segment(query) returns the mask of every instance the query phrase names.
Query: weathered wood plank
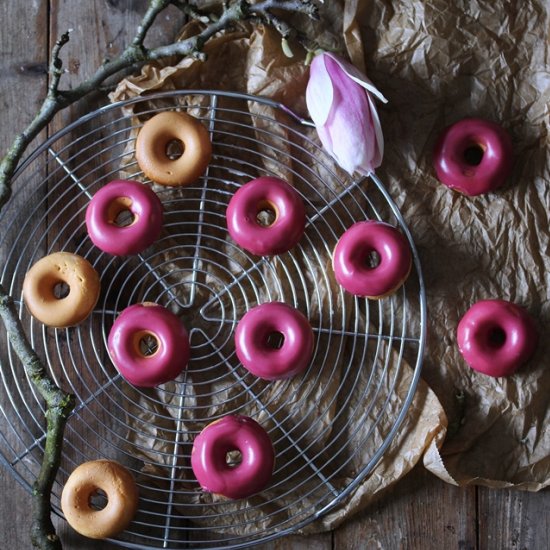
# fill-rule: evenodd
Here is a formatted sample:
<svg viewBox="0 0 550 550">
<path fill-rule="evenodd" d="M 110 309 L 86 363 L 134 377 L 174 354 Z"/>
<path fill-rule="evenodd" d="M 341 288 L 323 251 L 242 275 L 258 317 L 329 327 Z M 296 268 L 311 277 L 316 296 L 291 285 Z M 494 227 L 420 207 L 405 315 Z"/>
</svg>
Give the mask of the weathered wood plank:
<svg viewBox="0 0 550 550">
<path fill-rule="evenodd" d="M 47 26 L 48 0 L 35 0 L 28 2 L 19 2 L 15 0 L 3 1 L 0 9 L 2 25 L 0 36 L 0 151 L 2 156 L 15 137 L 33 118 L 43 98 L 47 88 Z M 4 498 L 0 499 L 0 540 L 2 548 L 29 548 L 30 506 L 30 496 L 16 480 L 8 470 L 0 465 L 0 491 Z M 2 413 L 0 417 L 0 428 L 12 445 L 15 453 L 21 453 L 22 445 L 16 434 L 7 428 L 6 424 L 15 420 L 8 404 L 6 408 L 7 419 Z M 3 446 L 2 450 L 10 462 L 14 460 L 10 449 Z M 30 147 L 29 152 L 36 143 L 44 139 L 47 133 L 43 132 Z M 5 360 L 4 353 L 1 361 Z"/>
<path fill-rule="evenodd" d="M 253 546 L 259 550 L 308 550 L 312 549 L 317 550 L 332 550 L 332 532 L 327 532 L 319 534 L 307 536 L 291 535 L 278 539 L 272 542 L 260 544 Z M 208 530 L 201 533 L 193 533 L 193 540 L 198 543 L 200 541 L 201 546 L 210 540 L 215 540 L 216 534 L 209 535 Z"/>
<path fill-rule="evenodd" d="M 0 152 L 2 156 L 15 137 L 33 118 L 44 96 L 47 85 L 47 27 L 44 23 L 47 19 L 47 0 L 37 0 L 24 3 L 13 0 L 2 2 L 1 13 L 2 27 L 0 37 L 0 111 L 1 115 Z"/>
<path fill-rule="evenodd" d="M 297 536 L 290 536 L 286 537 L 264 546 L 262 550 L 308 550 L 312 549 L 319 550 L 332 550 L 332 533 L 328 532 L 320 534 L 305 537 Z"/>
<path fill-rule="evenodd" d="M 414 549 L 418 548 L 433 549 L 454 548 L 464 550 L 474 550 L 476 546 L 476 503 L 475 488 L 461 489 L 445 484 L 431 475 L 421 467 L 417 467 L 379 502 L 369 507 L 365 511 L 341 526 L 334 533 L 334 550 Z"/>
<path fill-rule="evenodd" d="M 550 495 L 548 491 L 536 493 L 522 492 L 511 490 L 496 490 L 480 487 L 478 500 L 479 508 L 479 550 L 489 550 L 495 548 L 524 550 L 531 549 L 550 549 Z"/>
<path fill-rule="evenodd" d="M 147 0 L 94 0 L 76 3 L 70 0 L 51 0 L 50 32 L 50 47 L 65 30 L 73 29 L 69 42 L 63 50 L 61 57 L 68 74 L 63 77 L 61 87 L 74 86 L 93 74 L 103 61 L 118 56 L 130 42 L 145 11 Z M 175 8 L 171 7 L 161 14 L 151 29 L 146 42 L 147 46 L 164 43 L 173 39 L 183 24 L 182 14 Z M 50 126 L 50 131 L 56 131 L 83 115 L 107 102 L 105 94 L 99 94 L 95 97 L 82 100 L 59 114 Z"/>
</svg>

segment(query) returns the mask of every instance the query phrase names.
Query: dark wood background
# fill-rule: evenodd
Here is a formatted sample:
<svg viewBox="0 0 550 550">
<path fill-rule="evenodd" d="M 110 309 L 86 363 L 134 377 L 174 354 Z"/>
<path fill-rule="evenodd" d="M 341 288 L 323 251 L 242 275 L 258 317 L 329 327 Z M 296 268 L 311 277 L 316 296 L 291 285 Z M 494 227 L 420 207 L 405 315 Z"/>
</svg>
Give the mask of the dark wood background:
<svg viewBox="0 0 550 550">
<path fill-rule="evenodd" d="M 293 536 L 262 546 L 267 550 L 282 549 L 399 549 L 528 549 L 541 550 L 550 548 L 550 492 L 532 493 L 471 487 L 462 489 L 444 484 L 419 466 L 376 503 L 332 532 L 306 538 Z M 88 0 L 82 3 L 71 0 L 2 0 L 0 4 L 0 150 L 2 154 L 15 136 L 34 115 L 47 90 L 46 66 L 50 49 L 60 33 L 70 28 L 74 29 L 65 52 L 66 66 L 69 72 L 64 78 L 65 85 L 76 84 L 92 72 L 105 57 L 117 55 L 130 39 L 145 8 L 146 0 Z M 5 468 L 0 470 L 0 549 L 30 549 L 28 533 L 30 521 L 29 496 Z M 44 138 L 91 109 L 105 102 L 105 98 L 96 98 L 82 102 L 59 115 L 39 140 Z M 164 14 L 151 39 L 152 43 L 174 36 L 183 21 L 175 9 Z M 77 535 L 63 522 L 58 522 L 58 529 L 66 549 L 109 548 L 107 544 L 88 541 Z"/>
</svg>

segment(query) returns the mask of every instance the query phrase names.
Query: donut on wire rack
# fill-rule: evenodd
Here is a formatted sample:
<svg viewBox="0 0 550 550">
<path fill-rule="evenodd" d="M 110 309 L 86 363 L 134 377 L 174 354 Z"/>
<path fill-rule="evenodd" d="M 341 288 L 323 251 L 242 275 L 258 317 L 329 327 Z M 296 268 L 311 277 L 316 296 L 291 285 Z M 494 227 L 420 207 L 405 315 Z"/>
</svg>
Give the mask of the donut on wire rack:
<svg viewBox="0 0 550 550">
<path fill-rule="evenodd" d="M 86 210 L 86 224 L 89 236 L 94 244 L 103 251 L 116 256 L 122 256 L 140 253 L 156 241 L 161 232 L 163 219 L 163 209 L 161 201 L 153 190 L 146 185 L 135 181 L 121 180 L 114 180 L 102 187 L 92 198 Z M 124 214 L 131 215 L 130 223 L 122 224 L 118 222 L 119 217 Z"/>
<path fill-rule="evenodd" d="M 141 169 L 147 177 L 158 184 L 170 186 L 190 185 L 203 175 L 210 161 L 212 150 L 209 133 L 199 120 L 186 113 L 173 111 L 167 111 L 157 114 L 147 121 L 140 130 L 136 142 L 136 159 Z M 173 143 L 181 146 L 183 150 L 180 156 L 173 159 L 168 150 Z"/>
<path fill-rule="evenodd" d="M 78 255 L 67 252 L 56 252 L 44 257 L 35 263 L 27 273 L 23 283 L 23 297 L 26 305 L 31 314 L 45 325 L 58 328 L 65 328 L 79 324 L 90 315 L 97 303 L 100 292 L 100 279 L 98 273 L 86 259 Z"/>
<path fill-rule="evenodd" d="M 72 472 L 64 486 L 61 497 L 61 507 L 67 521 L 73 529 L 84 536 L 95 539 L 103 539 L 114 536 L 124 530 L 132 520 L 138 508 L 138 488 L 132 475 L 123 465 L 111 460 L 96 460 L 82 463 Z M 98 495 L 99 491 L 103 492 L 107 500 L 106 505 L 100 509 L 95 508 L 91 502 L 94 495 Z"/>
<path fill-rule="evenodd" d="M 275 453 L 270 437 L 261 425 L 251 418 L 243 415 L 228 415 L 207 425 L 196 438 L 192 449 L 191 462 L 193 471 L 202 488 L 206 491 L 234 499 L 247 498 L 264 489 L 270 483 L 275 461 Z M 237 465 L 230 462 L 230 453 L 240 454 L 241 460 Z"/>
</svg>

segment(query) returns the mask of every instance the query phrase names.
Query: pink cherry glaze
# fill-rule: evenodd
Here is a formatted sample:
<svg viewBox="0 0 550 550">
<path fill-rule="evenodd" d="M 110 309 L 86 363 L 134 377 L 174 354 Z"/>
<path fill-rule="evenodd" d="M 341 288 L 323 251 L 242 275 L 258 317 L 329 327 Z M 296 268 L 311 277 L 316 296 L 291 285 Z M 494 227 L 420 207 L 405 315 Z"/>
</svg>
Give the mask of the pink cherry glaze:
<svg viewBox="0 0 550 550">
<path fill-rule="evenodd" d="M 275 461 L 275 455 L 271 439 L 265 430 L 255 421 L 247 416 L 237 415 L 229 415 L 209 424 L 195 439 L 191 456 L 192 469 L 201 487 L 206 491 L 222 495 L 232 499 L 246 498 L 264 489 L 271 479 Z M 242 458 L 241 464 L 231 467 L 226 462 L 226 454 L 231 451 L 240 451 Z"/>
<path fill-rule="evenodd" d="M 458 347 L 464 358 L 471 368 L 484 374 L 494 377 L 508 376 L 514 372 L 534 354 L 538 340 L 538 335 L 534 320 L 525 309 L 513 303 L 502 300 L 484 300 L 476 303 L 469 309 L 460 321 L 457 330 Z"/>
<path fill-rule="evenodd" d="M 158 237 L 162 228 L 163 216 L 163 209 L 162 204 L 155 192 L 145 185 L 135 181 L 115 180 L 106 185 L 93 196 L 86 210 L 86 223 L 88 232 L 93 243 L 103 251 L 116 256 L 136 254 L 142 251 L 152 244 Z M 127 208 L 134 215 L 134 222 L 127 226 L 122 227 L 114 223 L 113 212 L 119 212 Z M 124 204 L 125 208 L 116 208 L 117 201 Z"/>
<path fill-rule="evenodd" d="M 438 140 L 434 152 L 434 166 L 438 178 L 442 183 L 450 188 L 470 196 L 474 196 L 492 191 L 503 185 L 511 170 L 513 161 L 512 143 L 509 134 L 500 126 L 492 122 L 480 119 L 468 118 L 460 121 L 446 128 Z M 479 147 L 484 151 L 479 165 L 472 165 L 465 160 L 465 151 L 471 147 Z"/>
<path fill-rule="evenodd" d="M 226 214 L 229 233 L 239 246 L 254 254 L 262 256 L 280 254 L 288 251 L 296 245 L 304 232 L 306 217 L 304 204 L 296 190 L 283 180 L 273 177 L 260 177 L 245 184 L 234 194 L 229 203 Z M 257 214 L 267 206 L 275 211 L 276 216 L 274 222 L 268 226 L 261 225 L 257 220 Z"/>
<path fill-rule="evenodd" d="M 174 379 L 186 368 L 189 360 L 190 351 L 188 333 L 178 317 L 162 306 L 150 303 L 132 305 L 123 310 L 113 325 L 108 338 L 108 347 L 111 358 L 116 368 L 125 379 L 132 384 L 139 387 L 152 387 Z M 139 351 L 139 340 L 146 335 L 152 335 L 157 339 L 158 347 L 154 354 L 146 356 Z"/>
<path fill-rule="evenodd" d="M 392 293 L 400 287 L 407 277 L 410 271 L 412 263 L 412 257 L 409 245 L 404 235 L 394 227 L 384 222 L 371 220 L 354 223 L 340 238 L 335 248 L 333 256 L 333 266 L 337 282 L 347 291 L 354 295 L 371 298 L 380 298 Z M 379 264 L 375 267 L 369 267 L 368 262 L 369 255 L 375 251 L 379 257 Z"/>
<path fill-rule="evenodd" d="M 276 380 L 289 378 L 305 370 L 309 364 L 313 353 L 314 339 L 311 327 L 306 317 L 298 310 L 284 303 L 278 302 L 270 302 L 254 307 L 245 314 L 238 324 L 235 334 L 236 353 L 243 366 L 253 374 L 263 379 L 270 380 Z M 269 345 L 268 338 L 272 333 L 281 333 L 284 338 L 282 346 L 277 349 Z"/>
</svg>

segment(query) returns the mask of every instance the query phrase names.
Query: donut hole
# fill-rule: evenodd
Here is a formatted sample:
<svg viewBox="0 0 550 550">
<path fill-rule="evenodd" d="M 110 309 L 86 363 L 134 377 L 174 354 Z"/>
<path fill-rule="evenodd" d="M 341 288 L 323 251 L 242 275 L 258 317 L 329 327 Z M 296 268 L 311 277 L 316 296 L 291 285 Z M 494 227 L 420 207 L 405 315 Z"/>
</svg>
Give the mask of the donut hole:
<svg viewBox="0 0 550 550">
<path fill-rule="evenodd" d="M 256 221 L 260 226 L 264 227 L 268 227 L 272 225 L 277 220 L 278 212 L 276 206 L 272 203 L 268 201 L 263 201 L 258 204 L 256 216 Z"/>
<path fill-rule="evenodd" d="M 479 144 L 474 144 L 467 146 L 463 153 L 463 157 L 466 164 L 470 166 L 478 166 L 481 162 L 483 158 L 485 152 L 483 147 Z"/>
<path fill-rule="evenodd" d="M 368 251 L 365 258 L 365 262 L 364 262 L 367 269 L 375 269 L 380 265 L 381 261 L 381 257 L 379 253 L 375 250 L 373 249 Z"/>
<path fill-rule="evenodd" d="M 54 284 L 53 290 L 53 294 L 55 298 L 60 300 L 66 298 L 70 293 L 70 286 L 64 281 L 58 281 L 58 282 Z"/>
<path fill-rule="evenodd" d="M 89 508 L 98 511 L 103 510 L 107 506 L 108 502 L 108 498 L 106 493 L 100 488 L 95 488 L 90 494 L 88 498 L 88 504 Z"/>
<path fill-rule="evenodd" d="M 118 227 L 127 227 L 131 225 L 136 221 L 136 217 L 131 210 L 132 200 L 128 197 L 118 197 L 109 204 L 109 208 L 107 214 L 108 219 L 110 222 Z"/>
<path fill-rule="evenodd" d="M 490 348 L 495 349 L 499 349 L 505 344 L 506 340 L 506 333 L 502 328 L 498 326 L 494 326 L 488 331 L 487 338 L 487 342 Z"/>
<path fill-rule="evenodd" d="M 235 468 L 241 464 L 243 459 L 242 454 L 239 449 L 234 449 L 226 452 L 225 459 L 226 465 L 230 468 Z"/>
<path fill-rule="evenodd" d="M 185 147 L 182 141 L 178 139 L 172 139 L 168 141 L 165 147 L 165 151 L 166 157 L 170 160 L 177 160 L 183 155 Z"/>
<path fill-rule="evenodd" d="M 284 344 L 285 338 L 281 332 L 275 331 L 270 333 L 269 333 L 266 339 L 266 343 L 269 348 L 274 350 L 278 350 L 282 348 Z"/>
<path fill-rule="evenodd" d="M 143 357 L 152 357 L 158 352 L 159 348 L 159 342 L 156 336 L 152 333 L 148 331 L 139 331 L 134 337 L 134 344 L 135 348 L 139 355 Z"/>
<path fill-rule="evenodd" d="M 127 227 L 133 224 L 135 220 L 134 214 L 129 210 L 125 209 L 118 213 L 114 221 L 115 225 L 119 227 Z"/>
</svg>

